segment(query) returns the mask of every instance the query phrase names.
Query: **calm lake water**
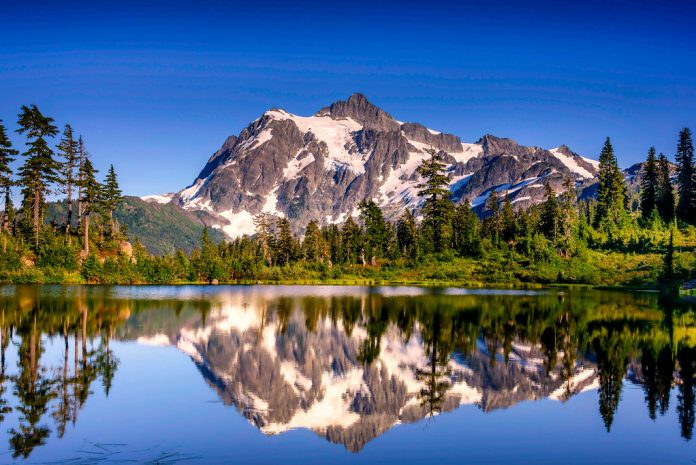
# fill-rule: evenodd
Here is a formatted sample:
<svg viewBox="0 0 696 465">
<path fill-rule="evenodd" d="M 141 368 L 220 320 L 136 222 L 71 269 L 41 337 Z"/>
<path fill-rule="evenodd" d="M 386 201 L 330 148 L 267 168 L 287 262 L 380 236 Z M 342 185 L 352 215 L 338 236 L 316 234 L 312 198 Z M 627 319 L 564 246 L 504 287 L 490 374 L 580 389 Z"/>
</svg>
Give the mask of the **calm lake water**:
<svg viewBox="0 0 696 465">
<path fill-rule="evenodd" d="M 696 360 L 696 320 L 687 303 L 660 301 L 657 294 L 553 290 L 534 292 L 479 291 L 396 287 L 206 286 L 83 287 L 79 286 L 0 286 L 0 329 L 2 354 L 0 376 L 0 463 L 142 463 L 339 464 L 343 463 L 532 464 L 684 464 L 695 462 L 694 415 Z"/>
</svg>

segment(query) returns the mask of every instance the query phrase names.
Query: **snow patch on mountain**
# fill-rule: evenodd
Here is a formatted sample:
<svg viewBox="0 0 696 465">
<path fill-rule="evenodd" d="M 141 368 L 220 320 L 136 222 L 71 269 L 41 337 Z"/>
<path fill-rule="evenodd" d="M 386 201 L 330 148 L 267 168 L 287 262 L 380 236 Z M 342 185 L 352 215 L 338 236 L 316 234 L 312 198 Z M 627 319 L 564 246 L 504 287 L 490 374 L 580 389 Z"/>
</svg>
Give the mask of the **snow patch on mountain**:
<svg viewBox="0 0 696 465">
<path fill-rule="evenodd" d="M 574 158 L 565 154 L 560 151 L 559 147 L 552 149 L 548 151 L 555 156 L 559 160 L 572 172 L 580 175 L 585 179 L 591 179 L 595 176 L 586 169 L 580 166 Z"/>
<path fill-rule="evenodd" d="M 149 202 L 155 202 L 161 204 L 166 204 L 171 202 L 175 194 L 171 193 L 165 194 L 156 194 L 141 196 L 140 199 Z"/>
<path fill-rule="evenodd" d="M 289 113 L 283 110 L 270 110 L 264 114 L 276 120 L 291 120 L 302 133 L 311 133 L 320 141 L 326 144 L 328 152 L 324 166 L 325 170 L 334 170 L 342 167 L 346 167 L 356 174 L 361 174 L 365 172 L 364 164 L 366 160 L 362 154 L 358 153 L 352 135 L 364 127 L 350 118 L 334 119 L 327 115 L 303 117 Z"/>
</svg>

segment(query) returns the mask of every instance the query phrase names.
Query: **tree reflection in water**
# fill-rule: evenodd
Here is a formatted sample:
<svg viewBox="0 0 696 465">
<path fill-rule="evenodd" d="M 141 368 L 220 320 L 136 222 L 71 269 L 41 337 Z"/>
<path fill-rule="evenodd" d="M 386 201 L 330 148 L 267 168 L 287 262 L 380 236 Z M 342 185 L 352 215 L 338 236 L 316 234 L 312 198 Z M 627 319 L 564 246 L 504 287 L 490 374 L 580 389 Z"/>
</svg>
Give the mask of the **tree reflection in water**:
<svg viewBox="0 0 696 465">
<path fill-rule="evenodd" d="M 66 434 L 66 425 L 79 421 L 79 415 L 97 386 L 108 397 L 119 363 L 110 342 L 160 336 L 189 354 L 222 399 L 235 407 L 262 431 L 275 433 L 296 427 L 307 427 L 354 452 L 398 422 L 414 422 L 474 402 L 484 411 L 508 407 L 522 400 L 549 398 L 565 401 L 584 390 L 597 388 L 600 413 L 607 431 L 611 431 L 625 381 L 642 385 L 649 419 L 668 413 L 671 390 L 676 386 L 676 410 L 682 438 L 693 439 L 696 362 L 696 321 L 687 303 L 660 300 L 652 295 L 598 292 L 556 292 L 533 295 L 459 294 L 446 291 L 357 289 L 263 288 L 227 289 L 212 293 L 163 288 L 156 298 L 133 289 L 68 287 L 46 288 L 19 286 L 5 289 L 0 299 L 0 425 L 12 417 L 15 424 L 8 425 L 9 445 L 14 457 L 28 457 L 35 448 L 46 442 L 54 427 L 57 438 Z M 54 367 L 42 359 L 48 337 L 61 342 L 62 362 Z M 311 418 L 321 402 L 344 410 L 338 419 Z M 17 368 L 7 367 L 6 352 L 17 349 Z M 316 292 L 324 296 L 301 295 Z"/>
</svg>

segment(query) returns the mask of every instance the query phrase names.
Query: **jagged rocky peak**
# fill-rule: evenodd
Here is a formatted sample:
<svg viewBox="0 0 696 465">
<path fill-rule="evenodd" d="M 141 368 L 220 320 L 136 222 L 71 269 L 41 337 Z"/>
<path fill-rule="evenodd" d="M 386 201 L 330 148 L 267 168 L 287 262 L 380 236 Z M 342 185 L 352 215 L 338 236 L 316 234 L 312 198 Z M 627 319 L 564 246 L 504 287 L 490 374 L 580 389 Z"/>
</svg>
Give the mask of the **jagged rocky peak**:
<svg viewBox="0 0 696 465">
<path fill-rule="evenodd" d="M 401 125 L 401 130 L 408 139 L 418 142 L 430 145 L 437 149 L 447 152 L 454 153 L 462 152 L 463 150 L 461 139 L 455 135 L 434 131 L 418 123 L 405 123 Z"/>
<path fill-rule="evenodd" d="M 315 115 L 320 116 L 329 116 L 333 119 L 346 118 L 351 118 L 365 128 L 383 132 L 396 131 L 400 130 L 400 124 L 388 113 L 368 101 L 366 97 L 360 93 L 355 93 L 346 100 L 335 102 L 328 107 L 322 109 Z"/>
</svg>

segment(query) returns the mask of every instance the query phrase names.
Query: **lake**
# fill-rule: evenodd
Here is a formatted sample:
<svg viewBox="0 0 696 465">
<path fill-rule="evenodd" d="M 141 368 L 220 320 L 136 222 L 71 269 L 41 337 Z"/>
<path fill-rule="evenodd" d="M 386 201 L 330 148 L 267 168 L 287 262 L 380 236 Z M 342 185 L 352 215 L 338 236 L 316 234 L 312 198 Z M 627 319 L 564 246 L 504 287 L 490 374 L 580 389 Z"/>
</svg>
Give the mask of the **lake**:
<svg viewBox="0 0 696 465">
<path fill-rule="evenodd" d="M 656 464 L 692 463 L 696 458 L 693 435 L 696 376 L 696 319 L 688 303 L 661 300 L 657 294 L 583 290 L 496 291 L 447 288 L 302 286 L 1 286 L 0 291 L 0 463 L 102 463 L 383 464 L 433 463 L 442 464 Z"/>
</svg>

